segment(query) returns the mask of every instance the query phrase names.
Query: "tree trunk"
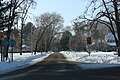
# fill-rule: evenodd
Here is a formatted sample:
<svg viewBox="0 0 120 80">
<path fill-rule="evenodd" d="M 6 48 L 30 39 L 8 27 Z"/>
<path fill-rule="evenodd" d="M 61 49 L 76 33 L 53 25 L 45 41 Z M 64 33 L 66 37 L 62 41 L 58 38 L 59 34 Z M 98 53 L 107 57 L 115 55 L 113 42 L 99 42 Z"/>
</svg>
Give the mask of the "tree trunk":
<svg viewBox="0 0 120 80">
<path fill-rule="evenodd" d="M 47 45 L 47 52 L 50 47 L 52 41 L 55 35 L 53 36 L 52 36 Z"/>
<path fill-rule="evenodd" d="M 120 56 L 120 28 L 119 26 L 117 31 L 118 35 L 118 42 L 117 46 L 118 50 L 118 56 Z"/>
<path fill-rule="evenodd" d="M 115 22 L 117 29 L 118 42 L 117 46 L 118 50 L 118 56 L 120 56 L 120 25 L 119 21 L 120 21 L 118 8 L 118 0 L 114 0 L 113 6 L 114 4 L 115 15 L 116 21 Z"/>
<path fill-rule="evenodd" d="M 36 55 L 38 45 L 38 41 L 37 41 L 35 46 L 34 55 Z"/>
<path fill-rule="evenodd" d="M 22 55 L 22 49 L 23 39 L 22 41 L 23 37 L 23 27 L 24 25 L 22 20 L 21 32 L 21 37 L 20 42 L 21 40 L 20 49 L 20 55 Z"/>
<path fill-rule="evenodd" d="M 120 56 L 120 47 L 118 47 L 118 56 Z"/>
<path fill-rule="evenodd" d="M 10 38 L 10 30 L 11 32 L 10 28 L 8 28 L 6 42 L 7 40 L 6 46 L 4 48 L 4 55 L 2 56 L 6 57 L 6 61 L 8 59 L 8 55 L 9 45 L 8 43 Z"/>
</svg>

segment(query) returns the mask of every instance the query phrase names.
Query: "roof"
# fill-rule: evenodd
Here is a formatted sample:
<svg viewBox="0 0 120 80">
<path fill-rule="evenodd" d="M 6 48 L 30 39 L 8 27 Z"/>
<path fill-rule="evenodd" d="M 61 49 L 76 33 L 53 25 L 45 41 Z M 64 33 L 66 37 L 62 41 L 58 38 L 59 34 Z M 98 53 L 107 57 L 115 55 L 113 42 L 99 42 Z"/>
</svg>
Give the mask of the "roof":
<svg viewBox="0 0 120 80">
<path fill-rule="evenodd" d="M 112 43 L 106 43 L 111 46 L 116 46 L 116 43 L 114 42 Z"/>
</svg>

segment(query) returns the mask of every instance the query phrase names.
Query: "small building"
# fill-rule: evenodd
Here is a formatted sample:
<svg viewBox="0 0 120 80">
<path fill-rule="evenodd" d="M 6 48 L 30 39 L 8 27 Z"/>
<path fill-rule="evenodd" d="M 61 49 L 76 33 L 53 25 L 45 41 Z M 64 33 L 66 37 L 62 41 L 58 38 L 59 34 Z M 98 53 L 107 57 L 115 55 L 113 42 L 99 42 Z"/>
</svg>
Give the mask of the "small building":
<svg viewBox="0 0 120 80">
<path fill-rule="evenodd" d="M 23 46 L 22 44 L 22 51 L 25 52 L 29 52 L 30 51 L 30 47 L 29 46 L 24 44 Z"/>
<path fill-rule="evenodd" d="M 108 44 L 101 42 L 98 43 L 94 44 L 96 43 L 92 44 L 92 50 L 101 51 L 105 51 L 106 52 L 108 48 Z"/>
<path fill-rule="evenodd" d="M 115 41 L 115 39 L 112 33 L 110 33 L 112 32 L 108 33 L 105 37 L 106 42 L 108 46 L 108 50 L 106 51 L 117 51 L 117 47 Z M 117 32 L 116 35 L 117 37 Z"/>
<path fill-rule="evenodd" d="M 108 51 L 117 51 L 117 47 L 115 42 L 113 43 L 107 43 L 108 45 Z"/>
</svg>

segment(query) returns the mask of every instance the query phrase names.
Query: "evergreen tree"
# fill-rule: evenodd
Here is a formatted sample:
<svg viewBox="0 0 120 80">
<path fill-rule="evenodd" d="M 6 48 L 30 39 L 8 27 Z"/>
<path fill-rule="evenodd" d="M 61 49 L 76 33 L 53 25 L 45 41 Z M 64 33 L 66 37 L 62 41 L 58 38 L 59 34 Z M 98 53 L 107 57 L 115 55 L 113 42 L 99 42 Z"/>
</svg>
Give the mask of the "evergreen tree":
<svg viewBox="0 0 120 80">
<path fill-rule="evenodd" d="M 64 51 L 70 50 L 69 49 L 69 40 L 72 35 L 69 31 L 65 31 L 65 33 L 64 31 L 61 39 L 60 42 L 60 49 Z"/>
</svg>

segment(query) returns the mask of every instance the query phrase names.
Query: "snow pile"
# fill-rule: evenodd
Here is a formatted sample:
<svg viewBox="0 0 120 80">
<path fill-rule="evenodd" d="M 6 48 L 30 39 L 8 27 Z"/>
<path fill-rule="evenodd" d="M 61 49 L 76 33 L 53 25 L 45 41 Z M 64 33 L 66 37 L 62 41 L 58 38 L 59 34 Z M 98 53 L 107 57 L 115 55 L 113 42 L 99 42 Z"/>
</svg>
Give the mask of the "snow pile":
<svg viewBox="0 0 120 80">
<path fill-rule="evenodd" d="M 12 71 L 23 68 L 27 67 L 41 61 L 45 58 L 49 56 L 50 54 L 45 52 L 44 53 L 40 54 L 42 53 L 38 53 L 35 55 L 31 55 L 31 53 L 24 53 L 21 55 L 18 53 L 14 53 L 14 61 L 9 63 L 9 61 L 1 62 L 0 63 L 0 74 L 1 74 Z"/>
<path fill-rule="evenodd" d="M 91 53 L 90 57 L 89 54 L 86 52 L 76 52 L 62 51 L 61 53 L 66 57 L 68 61 L 72 61 L 84 63 L 86 64 L 80 64 L 80 68 L 81 67 L 84 69 L 98 68 L 113 67 L 120 66 L 120 57 L 119 57 L 116 55 L 114 55 L 114 52 L 91 52 Z"/>
</svg>

